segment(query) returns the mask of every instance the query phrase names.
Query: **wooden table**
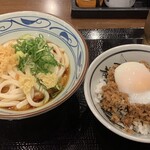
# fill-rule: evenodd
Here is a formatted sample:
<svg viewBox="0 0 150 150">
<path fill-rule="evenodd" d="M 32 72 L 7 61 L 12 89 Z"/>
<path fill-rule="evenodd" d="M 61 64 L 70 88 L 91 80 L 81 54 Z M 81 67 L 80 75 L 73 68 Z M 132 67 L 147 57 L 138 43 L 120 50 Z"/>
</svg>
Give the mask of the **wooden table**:
<svg viewBox="0 0 150 150">
<path fill-rule="evenodd" d="M 143 27 L 145 23 L 145 19 L 77 19 L 71 18 L 71 0 L 0 0 L 0 14 L 17 11 L 24 11 L 28 10 L 33 11 L 38 11 L 53 14 L 71 23 L 78 29 L 95 29 L 114 28 L 134 28 Z"/>
<path fill-rule="evenodd" d="M 81 147 L 81 149 L 88 149 L 92 148 L 92 150 L 103 149 L 115 149 L 115 150 L 123 148 L 126 149 L 132 149 L 136 147 L 138 149 L 150 149 L 150 145 L 146 144 L 141 145 L 135 142 L 128 141 L 124 139 L 119 136 L 114 134 L 108 130 L 101 124 L 96 119 L 92 114 L 90 110 L 84 107 L 87 107 L 83 100 L 80 109 L 77 101 L 80 97 L 82 101 L 82 96 L 76 95 L 72 98 L 66 103 L 58 110 L 58 109 L 51 114 L 46 114 L 40 118 L 34 118 L 30 120 L 25 119 L 23 120 L 4 122 L 4 120 L 0 122 L 0 132 L 1 136 L 0 141 L 0 150 L 9 149 L 13 150 L 18 149 L 69 149 L 77 149 Z M 61 18 L 66 20 L 74 25 L 78 29 L 88 29 L 123 28 L 134 28 L 143 27 L 145 23 L 145 19 L 75 19 L 71 18 L 71 0 L 0 0 L 0 14 L 11 12 L 20 11 L 38 11 L 53 14 Z M 92 46 L 97 44 L 98 40 L 93 40 L 95 41 L 88 44 Z M 92 56 L 92 59 L 101 52 L 99 52 Z M 78 93 L 78 94 L 82 94 L 82 91 Z M 78 114 L 80 110 L 82 114 Z M 115 44 L 115 43 L 112 39 L 112 43 Z M 87 41 L 90 42 L 90 40 Z M 71 138 L 71 140 L 68 139 Z"/>
</svg>

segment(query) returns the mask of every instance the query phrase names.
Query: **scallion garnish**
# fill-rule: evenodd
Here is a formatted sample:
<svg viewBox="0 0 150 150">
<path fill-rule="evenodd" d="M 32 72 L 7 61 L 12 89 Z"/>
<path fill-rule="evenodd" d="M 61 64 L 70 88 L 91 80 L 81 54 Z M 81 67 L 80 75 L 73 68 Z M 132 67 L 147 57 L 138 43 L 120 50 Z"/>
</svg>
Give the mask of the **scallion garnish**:
<svg viewBox="0 0 150 150">
<path fill-rule="evenodd" d="M 51 51 L 53 48 L 54 47 L 49 47 L 46 40 L 44 39 L 43 35 L 40 34 L 37 38 L 36 36 L 35 38 L 29 35 L 21 38 L 16 42 L 18 43 L 14 45 L 15 51 L 16 49 L 16 54 L 18 54 L 19 62 L 18 67 L 23 73 L 28 65 L 29 68 L 30 66 L 30 71 L 31 71 L 33 75 L 38 74 L 39 72 L 47 74 L 46 73 L 52 72 L 54 67 L 59 65 L 57 61 L 55 60 L 54 56 L 51 52 Z"/>
</svg>

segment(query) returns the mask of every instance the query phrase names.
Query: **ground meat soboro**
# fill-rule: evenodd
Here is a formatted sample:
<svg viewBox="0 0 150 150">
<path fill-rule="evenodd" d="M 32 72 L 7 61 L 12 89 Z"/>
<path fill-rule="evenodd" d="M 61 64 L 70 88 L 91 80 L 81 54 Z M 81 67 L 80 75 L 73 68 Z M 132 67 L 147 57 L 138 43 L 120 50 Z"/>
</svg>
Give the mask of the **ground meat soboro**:
<svg viewBox="0 0 150 150">
<path fill-rule="evenodd" d="M 123 125 L 125 130 L 131 132 L 136 132 L 135 122 L 140 122 L 143 126 L 143 124 L 147 124 L 150 125 L 150 104 L 132 104 L 129 102 L 129 98 L 127 94 L 125 93 L 120 92 L 118 88 L 116 82 L 115 84 L 114 74 L 115 68 L 119 65 L 114 65 L 108 69 L 107 79 L 107 83 L 106 85 L 102 87 L 103 93 L 103 98 L 100 102 L 100 104 L 102 108 L 109 116 L 111 120 L 112 121 L 117 124 L 121 124 Z M 150 69 L 150 65 L 149 64 L 145 62 L 140 62 L 143 63 L 144 63 L 147 68 Z"/>
</svg>

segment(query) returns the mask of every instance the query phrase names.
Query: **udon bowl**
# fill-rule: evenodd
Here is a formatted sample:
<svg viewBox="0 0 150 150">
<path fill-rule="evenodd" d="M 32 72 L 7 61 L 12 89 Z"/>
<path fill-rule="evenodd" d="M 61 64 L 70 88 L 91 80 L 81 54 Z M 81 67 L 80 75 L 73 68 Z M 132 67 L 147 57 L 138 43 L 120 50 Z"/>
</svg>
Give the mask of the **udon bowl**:
<svg viewBox="0 0 150 150">
<path fill-rule="evenodd" d="M 100 102 L 95 91 L 96 89 L 96 85 L 100 84 L 99 83 L 100 78 L 102 78 L 104 74 L 102 70 L 104 70 L 114 65 L 114 63 L 119 63 L 119 64 L 123 63 L 127 61 L 134 61 L 138 62 L 143 60 L 149 63 L 150 63 L 150 47 L 149 45 L 137 44 L 126 44 L 128 45 L 123 45 L 111 48 L 101 54 L 95 58 L 93 62 L 90 65 L 88 69 L 85 77 L 84 86 L 84 92 L 87 103 L 91 111 L 100 123 L 102 124 L 108 129 L 118 135 L 127 139 L 138 142 L 146 143 L 150 143 L 150 134 L 146 134 L 136 133 L 131 134 L 123 130 L 122 126 L 120 126 L 110 120 L 108 116 L 110 114 L 106 114 L 101 107 Z"/>
<path fill-rule="evenodd" d="M 10 40 L 16 39 L 26 34 L 30 34 L 36 37 L 40 34 L 42 34 L 47 41 L 50 41 L 55 44 L 64 49 L 67 54 L 69 58 L 70 66 L 70 73 L 69 75 L 67 84 L 61 93 L 56 97 L 52 100 L 42 106 L 32 109 L 19 111 L 11 110 L 0 108 L 0 119 L 5 119 L 9 120 L 22 119 L 31 117 L 39 115 L 43 113 L 45 113 L 57 107 L 67 100 L 74 94 L 81 84 L 82 82 L 88 66 L 88 51 L 86 43 L 83 38 L 81 34 L 69 23 L 64 20 L 53 15 L 40 12 L 32 11 L 17 11 L 19 12 L 14 12 L 0 15 L 0 44 L 2 44 Z"/>
</svg>

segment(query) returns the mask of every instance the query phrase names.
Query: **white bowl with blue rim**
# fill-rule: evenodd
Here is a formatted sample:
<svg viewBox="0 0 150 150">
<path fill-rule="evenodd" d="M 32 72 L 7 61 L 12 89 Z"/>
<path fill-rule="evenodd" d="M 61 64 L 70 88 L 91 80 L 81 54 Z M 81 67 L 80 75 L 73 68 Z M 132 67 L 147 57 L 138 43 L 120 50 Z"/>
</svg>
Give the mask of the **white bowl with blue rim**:
<svg viewBox="0 0 150 150">
<path fill-rule="evenodd" d="M 54 99 L 43 106 L 36 108 L 32 110 L 22 111 L 6 111 L 0 110 L 0 119 L 9 119 L 9 120 L 26 118 L 42 114 L 55 108 L 70 98 L 77 90 L 81 84 L 85 75 L 88 65 L 88 51 L 86 43 L 79 31 L 73 27 L 74 26 L 64 20 L 53 15 L 40 12 L 32 11 L 17 11 L 19 12 L 15 12 L 3 14 L 0 15 L 0 44 L 2 44 L 10 40 L 19 38 L 21 36 L 26 34 L 30 34 L 34 36 L 39 36 L 37 35 L 41 34 L 45 37 L 47 41 L 50 41 L 54 43 L 59 46 L 64 48 L 69 57 L 70 63 L 70 76 L 66 86 L 64 90 L 55 98 Z"/>
<path fill-rule="evenodd" d="M 150 134 L 146 135 L 138 133 L 130 134 L 122 130 L 123 129 L 119 126 L 110 121 L 110 120 L 103 110 L 100 105 L 100 101 L 97 97 L 95 90 L 96 89 L 96 85 L 98 85 L 100 78 L 104 75 L 102 71 L 100 70 L 105 70 L 107 65 L 108 68 L 114 65 L 114 63 L 119 63 L 119 64 L 123 63 L 127 61 L 134 61 L 138 62 L 143 60 L 149 63 L 150 63 L 150 47 L 149 45 L 139 44 L 125 44 L 127 45 L 122 45 L 109 49 L 98 56 L 96 57 L 90 65 L 88 69 L 85 77 L 84 86 L 84 94 L 88 105 L 91 111 L 100 123 L 102 124 L 109 130 L 120 136 L 133 141 L 144 143 L 150 143 Z"/>
</svg>

